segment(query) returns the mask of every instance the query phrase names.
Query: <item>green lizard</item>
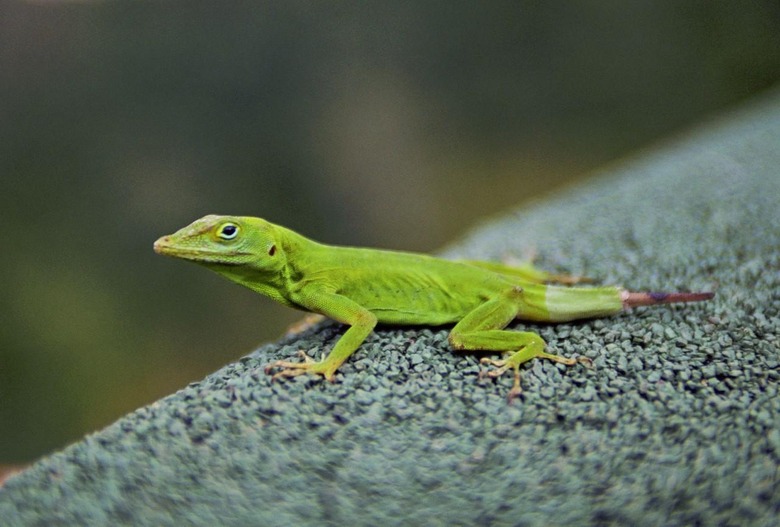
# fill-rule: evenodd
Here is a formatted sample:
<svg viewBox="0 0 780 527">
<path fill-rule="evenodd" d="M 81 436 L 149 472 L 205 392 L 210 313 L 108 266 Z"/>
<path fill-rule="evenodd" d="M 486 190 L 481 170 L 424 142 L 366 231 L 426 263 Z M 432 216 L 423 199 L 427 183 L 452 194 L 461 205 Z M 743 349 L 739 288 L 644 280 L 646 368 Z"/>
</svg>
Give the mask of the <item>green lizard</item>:
<svg viewBox="0 0 780 527">
<path fill-rule="evenodd" d="M 515 267 L 482 261 L 452 261 L 415 253 L 333 246 L 318 243 L 288 229 L 254 217 L 208 215 L 170 235 L 161 237 L 153 246 L 157 253 L 192 261 L 287 306 L 323 315 L 349 326 L 326 358 L 316 363 L 302 352 L 303 362 L 276 361 L 266 367 L 267 374 L 277 370 L 272 379 L 291 377 L 306 373 L 322 375 L 331 382 L 338 368 L 363 342 L 378 323 L 398 325 L 434 325 L 455 324 L 449 335 L 450 346 L 456 350 L 481 350 L 508 353 L 508 358 L 498 360 L 483 358 L 481 362 L 496 367 L 487 374 L 496 378 L 510 369 L 514 371 L 514 383 L 509 395 L 510 400 L 521 393 L 519 367 L 533 358 L 542 358 L 573 366 L 578 360 L 546 353 L 544 340 L 537 333 L 503 330 L 515 318 L 531 321 L 558 322 L 612 315 L 630 307 L 667 303 L 701 301 L 712 298 L 713 293 L 633 293 L 618 287 L 565 287 L 546 283 L 573 284 L 584 279 L 541 271 L 528 264 Z"/>
</svg>

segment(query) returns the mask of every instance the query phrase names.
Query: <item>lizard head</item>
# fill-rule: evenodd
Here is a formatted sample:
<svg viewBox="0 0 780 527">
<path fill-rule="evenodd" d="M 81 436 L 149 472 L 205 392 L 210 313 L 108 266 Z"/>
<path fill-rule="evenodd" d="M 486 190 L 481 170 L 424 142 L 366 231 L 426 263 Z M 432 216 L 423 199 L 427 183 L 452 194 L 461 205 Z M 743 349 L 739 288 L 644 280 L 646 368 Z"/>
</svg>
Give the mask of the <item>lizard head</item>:
<svg viewBox="0 0 780 527">
<path fill-rule="evenodd" d="M 278 271 L 284 264 L 274 225 L 259 218 L 235 216 L 208 215 L 171 234 L 160 238 L 153 244 L 156 253 L 196 262 L 225 275 L 229 268 L 242 268 L 255 271 Z"/>
</svg>

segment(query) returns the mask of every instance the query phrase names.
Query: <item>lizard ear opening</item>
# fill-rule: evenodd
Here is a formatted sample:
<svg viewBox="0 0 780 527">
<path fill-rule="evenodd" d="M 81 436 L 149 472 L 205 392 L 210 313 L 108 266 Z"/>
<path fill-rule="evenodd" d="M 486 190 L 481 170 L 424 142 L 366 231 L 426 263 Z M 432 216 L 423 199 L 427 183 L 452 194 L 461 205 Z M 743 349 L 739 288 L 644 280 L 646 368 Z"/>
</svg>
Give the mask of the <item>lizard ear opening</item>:
<svg viewBox="0 0 780 527">
<path fill-rule="evenodd" d="M 274 244 L 272 244 L 268 251 L 268 255 L 272 257 L 275 255 L 276 251 L 276 245 Z"/>
</svg>

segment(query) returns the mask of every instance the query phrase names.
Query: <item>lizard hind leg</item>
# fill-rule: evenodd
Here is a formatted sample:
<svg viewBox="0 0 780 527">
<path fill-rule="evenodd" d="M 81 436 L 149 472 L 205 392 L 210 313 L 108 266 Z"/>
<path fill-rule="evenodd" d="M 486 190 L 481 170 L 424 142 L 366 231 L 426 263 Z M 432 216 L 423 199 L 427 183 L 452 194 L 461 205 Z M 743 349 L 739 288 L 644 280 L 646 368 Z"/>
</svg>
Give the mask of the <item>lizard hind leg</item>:
<svg viewBox="0 0 780 527">
<path fill-rule="evenodd" d="M 535 266 L 532 260 L 520 260 L 513 258 L 506 258 L 500 263 L 494 262 L 472 261 L 463 261 L 466 263 L 498 273 L 511 278 L 518 278 L 529 282 L 542 284 L 547 283 L 552 283 L 564 285 L 571 285 L 594 282 L 594 279 L 577 275 L 558 274 L 549 272 L 541 269 Z"/>
<path fill-rule="evenodd" d="M 452 330 L 449 337 L 450 345 L 457 350 L 479 350 L 509 353 L 509 357 L 505 359 L 482 359 L 481 363 L 497 367 L 485 374 L 492 378 L 498 378 L 510 369 L 514 370 L 514 384 L 508 395 L 509 402 L 522 393 L 519 370 L 520 366 L 534 358 L 542 358 L 568 365 L 574 365 L 579 360 L 562 357 L 545 352 L 545 341 L 538 335 L 531 332 L 518 332 L 502 329 L 516 317 L 523 305 L 522 299 L 523 291 L 520 287 L 513 287 L 469 312 Z"/>
<path fill-rule="evenodd" d="M 548 353 L 544 351 L 546 343 L 539 335 L 531 332 L 512 332 L 517 344 L 523 346 L 504 359 L 498 359 L 482 358 L 479 363 L 496 367 L 483 374 L 492 378 L 499 377 L 509 370 L 513 369 L 514 377 L 513 385 L 508 395 L 509 402 L 523 393 L 520 382 L 520 366 L 525 363 L 535 358 L 547 359 L 570 366 L 577 363 L 578 359 L 564 357 Z M 521 342 L 525 342 L 524 346 Z"/>
<path fill-rule="evenodd" d="M 564 285 L 573 285 L 585 283 L 592 283 L 597 280 L 589 277 L 578 275 L 572 275 L 560 273 L 553 273 L 536 267 L 535 263 L 535 250 L 528 258 L 521 260 L 514 258 L 506 258 L 503 260 L 504 268 L 509 270 L 508 274 L 518 276 L 529 280 L 536 283 L 550 283 Z"/>
</svg>

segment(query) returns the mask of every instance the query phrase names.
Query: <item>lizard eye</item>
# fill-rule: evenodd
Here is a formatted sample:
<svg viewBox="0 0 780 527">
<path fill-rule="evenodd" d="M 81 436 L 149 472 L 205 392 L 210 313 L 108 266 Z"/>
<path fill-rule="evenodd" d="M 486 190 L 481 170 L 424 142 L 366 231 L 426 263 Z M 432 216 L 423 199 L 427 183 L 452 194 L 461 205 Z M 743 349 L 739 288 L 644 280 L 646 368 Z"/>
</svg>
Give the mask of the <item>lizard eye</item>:
<svg viewBox="0 0 780 527">
<path fill-rule="evenodd" d="M 222 225 L 219 229 L 218 234 L 219 237 L 225 240 L 232 240 L 238 235 L 239 229 L 237 225 L 232 223 L 227 223 Z"/>
</svg>

